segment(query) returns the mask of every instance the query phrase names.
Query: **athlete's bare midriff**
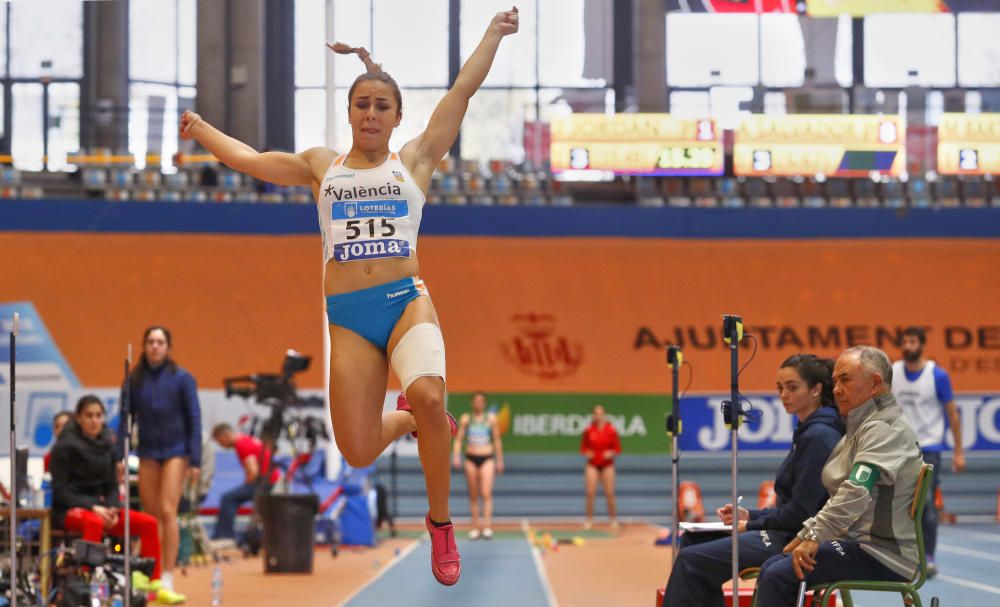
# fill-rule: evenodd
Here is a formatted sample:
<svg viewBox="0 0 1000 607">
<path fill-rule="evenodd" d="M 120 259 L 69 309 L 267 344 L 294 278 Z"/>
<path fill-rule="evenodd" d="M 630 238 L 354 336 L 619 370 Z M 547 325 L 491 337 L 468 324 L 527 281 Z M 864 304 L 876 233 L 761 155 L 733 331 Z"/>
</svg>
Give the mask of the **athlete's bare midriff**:
<svg viewBox="0 0 1000 607">
<path fill-rule="evenodd" d="M 419 271 L 419 263 L 415 252 L 408 258 L 397 258 L 369 261 L 361 261 L 339 262 L 335 260 L 329 261 L 326 266 L 324 290 L 325 295 L 333 295 L 356 291 L 418 275 Z"/>
<path fill-rule="evenodd" d="M 494 448 L 491 443 L 490 445 L 466 445 L 465 455 L 481 456 L 479 457 L 494 456 Z"/>
</svg>

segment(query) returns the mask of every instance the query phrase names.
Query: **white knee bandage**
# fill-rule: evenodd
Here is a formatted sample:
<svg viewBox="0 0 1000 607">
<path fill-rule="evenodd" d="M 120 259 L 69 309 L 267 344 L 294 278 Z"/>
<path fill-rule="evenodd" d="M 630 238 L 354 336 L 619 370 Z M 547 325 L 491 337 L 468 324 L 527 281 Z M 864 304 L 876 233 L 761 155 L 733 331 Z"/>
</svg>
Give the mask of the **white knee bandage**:
<svg viewBox="0 0 1000 607">
<path fill-rule="evenodd" d="M 417 378 L 427 376 L 437 376 L 446 379 L 445 352 L 443 337 L 439 327 L 432 323 L 419 323 L 410 328 L 402 337 L 391 355 L 391 365 L 401 383 L 404 392 Z"/>
</svg>

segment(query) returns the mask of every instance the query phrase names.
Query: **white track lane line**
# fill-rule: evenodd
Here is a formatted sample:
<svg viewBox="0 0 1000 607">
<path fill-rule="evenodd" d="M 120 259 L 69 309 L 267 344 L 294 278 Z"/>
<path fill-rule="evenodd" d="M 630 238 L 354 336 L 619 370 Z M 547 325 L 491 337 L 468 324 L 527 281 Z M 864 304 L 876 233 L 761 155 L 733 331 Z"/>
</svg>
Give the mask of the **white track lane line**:
<svg viewBox="0 0 1000 607">
<path fill-rule="evenodd" d="M 342 607 L 358 596 L 367 588 L 372 585 L 384 575 L 393 567 L 400 562 L 421 544 L 423 540 L 414 540 L 411 544 L 406 547 L 396 556 L 372 578 L 360 588 L 350 595 L 337 606 Z"/>
<path fill-rule="evenodd" d="M 1000 533 L 996 533 L 984 531 L 978 531 L 958 528 L 949 526 L 945 534 L 949 535 L 953 534 L 993 542 L 1000 542 Z M 943 535 L 939 530 L 939 536 Z"/>
<path fill-rule="evenodd" d="M 993 553 L 953 546 L 939 543 L 937 546 L 937 550 L 939 551 L 973 557 L 992 561 L 996 562 L 1000 562 L 1000 555 Z"/>
<path fill-rule="evenodd" d="M 944 574 L 939 574 L 933 579 L 936 581 L 938 580 L 969 588 L 971 588 L 995 594 L 1000 595 L 1000 587 L 989 585 Z"/>
</svg>

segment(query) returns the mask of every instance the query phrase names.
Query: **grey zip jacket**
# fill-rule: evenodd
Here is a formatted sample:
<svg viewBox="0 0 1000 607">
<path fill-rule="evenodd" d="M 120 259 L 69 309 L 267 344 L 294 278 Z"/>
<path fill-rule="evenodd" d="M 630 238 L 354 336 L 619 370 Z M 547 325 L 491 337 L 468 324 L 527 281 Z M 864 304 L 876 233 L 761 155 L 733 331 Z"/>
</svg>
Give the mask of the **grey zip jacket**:
<svg viewBox="0 0 1000 607">
<path fill-rule="evenodd" d="M 890 393 L 877 396 L 847 414 L 847 432 L 833 450 L 822 472 L 822 483 L 831 497 L 815 516 L 805 521 L 798 537 L 804 541 L 807 530 L 813 530 L 819 543 L 840 540 L 859 541 L 862 548 L 891 570 L 906 578 L 914 574 L 918 565 L 915 522 L 909 514 L 919 473 L 923 462 L 917 438 L 906 422 L 902 410 Z M 869 467 L 877 468 L 877 482 L 869 488 L 859 482 L 874 476 Z"/>
</svg>

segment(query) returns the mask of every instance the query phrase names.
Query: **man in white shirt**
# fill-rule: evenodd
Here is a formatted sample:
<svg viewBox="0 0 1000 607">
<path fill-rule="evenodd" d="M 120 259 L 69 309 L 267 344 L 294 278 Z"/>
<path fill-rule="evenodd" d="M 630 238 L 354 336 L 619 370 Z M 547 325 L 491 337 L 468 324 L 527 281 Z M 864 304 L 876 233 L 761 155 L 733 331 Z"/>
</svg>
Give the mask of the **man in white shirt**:
<svg viewBox="0 0 1000 607">
<path fill-rule="evenodd" d="M 926 332 L 920 327 L 909 327 L 903 331 L 901 344 L 902 360 L 896 361 L 893 366 L 892 392 L 903 411 L 907 421 L 918 437 L 924 461 L 935 465 L 935 471 L 932 490 L 925 508 L 922 524 L 924 533 L 929 574 L 933 575 L 937 573 L 934 556 L 937 535 L 938 513 L 933 499 L 939 483 L 941 467 L 941 453 L 945 448 L 945 414 L 954 439 L 953 470 L 957 473 L 965 470 L 965 460 L 958 414 L 948 373 L 934 362 L 924 357 L 923 349 L 926 342 Z"/>
</svg>

